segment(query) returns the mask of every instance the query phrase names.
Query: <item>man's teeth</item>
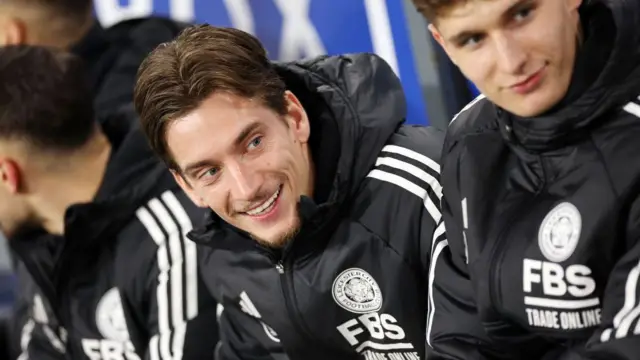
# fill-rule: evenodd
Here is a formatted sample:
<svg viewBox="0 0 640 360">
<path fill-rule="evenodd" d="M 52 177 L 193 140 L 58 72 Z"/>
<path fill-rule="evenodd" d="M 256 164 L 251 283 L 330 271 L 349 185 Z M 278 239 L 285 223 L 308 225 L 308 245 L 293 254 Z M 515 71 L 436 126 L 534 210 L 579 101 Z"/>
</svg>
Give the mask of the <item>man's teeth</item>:
<svg viewBox="0 0 640 360">
<path fill-rule="evenodd" d="M 262 214 L 266 212 L 271 209 L 271 208 L 278 196 L 280 192 L 280 188 L 272 196 L 261 205 L 258 207 L 250 211 L 249 211 L 245 213 L 251 216 L 257 216 Z"/>
</svg>

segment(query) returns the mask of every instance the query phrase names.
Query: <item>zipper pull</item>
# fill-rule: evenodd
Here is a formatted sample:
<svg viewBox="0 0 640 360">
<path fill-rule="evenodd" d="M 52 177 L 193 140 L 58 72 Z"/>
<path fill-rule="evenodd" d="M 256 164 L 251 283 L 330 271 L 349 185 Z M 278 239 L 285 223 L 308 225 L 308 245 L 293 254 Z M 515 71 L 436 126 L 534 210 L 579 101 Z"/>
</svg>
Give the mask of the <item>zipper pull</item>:
<svg viewBox="0 0 640 360">
<path fill-rule="evenodd" d="M 278 273 L 283 274 L 284 274 L 284 266 L 282 262 L 283 261 L 279 261 L 275 266 L 278 272 Z"/>
</svg>

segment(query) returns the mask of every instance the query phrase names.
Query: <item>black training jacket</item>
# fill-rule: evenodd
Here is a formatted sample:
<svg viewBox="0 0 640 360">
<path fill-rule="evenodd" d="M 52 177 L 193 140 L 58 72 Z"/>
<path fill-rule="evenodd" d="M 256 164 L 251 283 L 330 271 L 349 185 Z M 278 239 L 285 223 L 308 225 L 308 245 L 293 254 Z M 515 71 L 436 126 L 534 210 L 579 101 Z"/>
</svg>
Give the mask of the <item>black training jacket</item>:
<svg viewBox="0 0 640 360">
<path fill-rule="evenodd" d="M 403 126 L 407 108 L 400 82 L 389 66 L 378 56 L 366 54 L 330 57 L 325 56 L 305 61 L 277 65 L 277 70 L 291 91 L 298 96 L 310 117 L 311 127 L 310 147 L 316 171 L 316 199 L 301 197 L 299 211 L 303 225 L 295 239 L 280 252 L 259 247 L 256 242 L 231 227 L 213 214 L 204 228 L 193 231 L 190 237 L 210 251 L 203 251 L 204 282 L 224 307 L 220 320 L 221 344 L 217 351 L 217 359 L 353 359 L 376 358 L 423 359 L 427 303 L 426 295 L 428 256 L 435 224 L 440 218 L 439 154 L 444 135 L 432 128 Z"/>
<path fill-rule="evenodd" d="M 430 308 L 427 338 L 435 353 L 433 359 L 588 359 L 619 360 L 640 358 L 640 82 L 640 2 L 623 0 L 585 2 L 580 11 L 586 39 L 579 49 L 572 82 L 567 95 L 554 109 L 536 118 L 518 118 L 498 108 L 481 96 L 460 113 L 450 125 L 443 153 L 442 181 L 444 188 L 442 208 L 446 232 L 434 242 L 430 283 Z"/>
<path fill-rule="evenodd" d="M 104 130 L 113 147 L 103 182 L 93 203 L 72 205 L 66 212 L 64 237 L 56 237 L 41 233 L 24 234 L 9 241 L 17 257 L 18 293 L 12 319 L 5 330 L 8 340 L 0 355 L 1 359 L 40 360 L 138 360 L 199 360 L 211 358 L 217 341 L 216 305 L 204 287 L 199 274 L 196 245 L 185 237 L 195 223 L 201 222 L 204 214 L 202 210 L 197 209 L 176 184 L 164 164 L 153 155 L 142 132 L 135 127 L 136 122 L 122 115 L 104 122 Z"/>
<path fill-rule="evenodd" d="M 123 21 L 105 29 L 97 22 L 81 40 L 71 48 L 72 52 L 82 58 L 85 62 L 94 97 L 96 113 L 106 119 L 105 115 L 131 105 L 133 101 L 133 93 L 138 67 L 146 56 L 156 47 L 160 44 L 172 40 L 179 32 L 185 28 L 186 24 L 159 17 L 147 17 Z"/>
</svg>

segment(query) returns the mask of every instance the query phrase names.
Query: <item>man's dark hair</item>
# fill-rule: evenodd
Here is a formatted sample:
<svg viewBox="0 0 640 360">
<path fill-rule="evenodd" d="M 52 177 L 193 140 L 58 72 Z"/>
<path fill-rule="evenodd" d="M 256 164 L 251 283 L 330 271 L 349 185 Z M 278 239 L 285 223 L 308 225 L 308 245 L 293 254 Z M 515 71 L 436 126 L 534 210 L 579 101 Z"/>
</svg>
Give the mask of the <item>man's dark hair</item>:
<svg viewBox="0 0 640 360">
<path fill-rule="evenodd" d="M 92 136 L 96 128 L 93 111 L 92 96 L 81 60 L 71 54 L 58 50 L 34 46 L 21 45 L 0 47 L 0 139 L 21 141 L 40 150 L 59 152 L 68 152 L 82 147 Z"/>
<path fill-rule="evenodd" d="M 173 41 L 160 45 L 144 60 L 139 69 L 134 95 L 135 106 L 141 120 L 142 126 L 151 146 L 171 169 L 179 170 L 166 145 L 166 130 L 169 123 L 193 111 L 207 98 L 215 92 L 225 92 L 246 98 L 255 98 L 279 114 L 286 114 L 285 86 L 268 59 L 266 51 L 258 39 L 247 33 L 237 29 L 216 27 L 208 25 L 198 25 L 186 29 Z"/>
<path fill-rule="evenodd" d="M 435 22 L 438 16 L 440 16 L 450 10 L 455 6 L 466 3 L 468 1 L 473 1 L 471 0 L 413 0 L 413 2 L 418 11 L 430 22 Z"/>
</svg>

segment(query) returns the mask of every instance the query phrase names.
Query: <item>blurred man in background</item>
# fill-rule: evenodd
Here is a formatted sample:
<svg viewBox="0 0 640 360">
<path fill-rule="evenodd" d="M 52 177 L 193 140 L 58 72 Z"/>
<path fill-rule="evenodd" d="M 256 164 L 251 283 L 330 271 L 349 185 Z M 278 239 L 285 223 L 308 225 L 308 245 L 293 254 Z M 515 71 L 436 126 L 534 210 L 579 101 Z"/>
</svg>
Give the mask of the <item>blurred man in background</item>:
<svg viewBox="0 0 640 360">
<path fill-rule="evenodd" d="M 17 256 L 19 291 L 11 319 L 4 325 L 0 342 L 0 358 L 5 359 L 183 359 L 198 360 L 210 358 L 217 340 L 216 304 L 201 286 L 195 245 L 184 237 L 201 214 L 180 189 L 163 163 L 153 155 L 131 111 L 119 114 L 97 125 L 82 60 L 67 53 L 38 47 L 8 46 L 0 49 L 0 225 Z"/>
<path fill-rule="evenodd" d="M 7 45 L 28 44 L 48 46 L 73 52 L 85 61 L 90 86 L 89 90 L 93 93 L 94 108 L 98 119 L 106 119 L 107 114 L 131 106 L 135 76 L 140 63 L 148 53 L 160 43 L 171 40 L 182 29 L 183 25 L 167 19 L 151 17 L 126 21 L 115 25 L 107 29 L 102 28 L 93 15 L 93 0 L 0 0 L 0 46 Z M 10 269 L 0 267 L 0 308 L 9 300 L 2 283 L 9 284 L 13 279 L 10 274 Z M 0 252 L 4 249 L 5 237 L 0 233 Z M 8 256 L 0 257 L 0 261 L 5 265 Z"/>
<path fill-rule="evenodd" d="M 79 56 L 86 62 L 97 114 L 105 114 L 131 104 L 136 71 L 140 63 L 148 53 L 160 43 L 171 40 L 182 29 L 183 25 L 167 19 L 151 17 L 126 21 L 104 29 L 93 16 L 93 0 L 1 0 L 0 5 L 0 46 L 23 44 L 40 45 L 68 50 Z"/>
<path fill-rule="evenodd" d="M 607 359 L 628 360 L 640 358 L 640 306 L 638 302 L 640 267 L 640 31 L 640 1 L 609 0 L 413 0 L 431 22 L 430 31 L 456 65 L 485 94 L 466 107 L 449 125 L 442 163 L 443 202 L 442 207 L 447 236 L 434 244 L 430 318 L 427 339 L 435 352 L 433 359 L 527 359 Z"/>
<path fill-rule="evenodd" d="M 203 279 L 224 308 L 220 319 L 221 341 L 217 359 L 324 359 L 386 358 L 423 359 L 427 304 L 428 255 L 439 214 L 438 160 L 443 134 L 433 128 L 405 126 L 406 102 L 399 78 L 384 60 L 372 54 L 326 56 L 285 64 L 271 64 L 261 43 L 256 38 L 240 30 L 197 25 L 184 31 L 176 40 L 155 50 L 141 66 L 134 99 L 149 141 L 173 171 L 176 179 L 197 205 L 213 209 L 209 221 L 191 235 L 203 248 Z"/>
</svg>

